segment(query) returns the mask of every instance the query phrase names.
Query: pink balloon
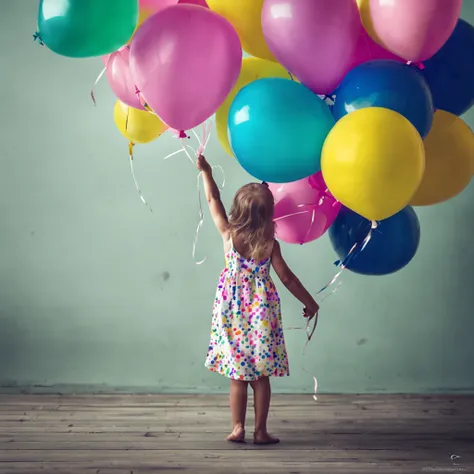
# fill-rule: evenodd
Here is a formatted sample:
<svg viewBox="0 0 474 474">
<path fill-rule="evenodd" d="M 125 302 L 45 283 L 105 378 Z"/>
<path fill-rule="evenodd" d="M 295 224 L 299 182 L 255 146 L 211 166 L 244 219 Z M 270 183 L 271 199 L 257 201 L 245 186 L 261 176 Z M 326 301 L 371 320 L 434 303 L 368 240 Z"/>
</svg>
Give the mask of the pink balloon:
<svg viewBox="0 0 474 474">
<path fill-rule="evenodd" d="M 176 5 L 179 0 L 139 0 L 139 6 L 140 10 L 145 10 L 152 13 L 155 13 L 169 6 Z"/>
<path fill-rule="evenodd" d="M 147 103 L 164 122 L 172 128 L 180 130 L 190 129 L 202 123 L 214 113 L 232 89 L 239 76 L 242 58 L 242 51 L 239 39 L 231 24 L 221 16 L 208 9 L 193 5 L 177 5 L 165 9 L 147 19 L 137 31 L 132 41 L 130 60 L 131 71 L 136 83 Z"/>
<path fill-rule="evenodd" d="M 374 32 L 386 48 L 408 61 L 418 62 L 423 61 L 431 57 L 441 48 L 451 35 L 455 27 L 461 11 L 462 0 L 369 0 L 370 16 Z"/>
<path fill-rule="evenodd" d="M 120 101 L 131 107 L 138 109 L 144 109 L 137 94 L 137 89 L 130 71 L 129 63 L 130 51 L 128 47 L 124 46 L 117 51 L 111 54 L 106 65 L 106 76 L 113 92 Z"/>
<path fill-rule="evenodd" d="M 262 28 L 267 43 L 271 51 L 279 62 L 301 82 L 317 94 L 329 94 L 333 92 L 342 80 L 352 60 L 362 26 L 358 9 L 355 0 L 264 0 L 262 12 Z"/>
<path fill-rule="evenodd" d="M 364 28 L 361 28 L 360 34 L 351 64 L 347 71 L 348 71 L 361 64 L 371 60 L 384 59 L 395 60 L 401 62 L 406 62 L 405 60 L 395 55 L 381 46 L 374 42 Z"/>
<path fill-rule="evenodd" d="M 178 0 L 178 4 L 192 4 L 202 6 L 202 7 L 209 8 L 205 0 Z"/>
<path fill-rule="evenodd" d="M 274 196 L 275 203 L 276 238 L 289 243 L 303 244 L 315 240 L 323 235 L 335 220 L 340 209 L 341 205 L 328 191 L 321 172 L 293 183 L 275 184 L 268 184 Z"/>
</svg>

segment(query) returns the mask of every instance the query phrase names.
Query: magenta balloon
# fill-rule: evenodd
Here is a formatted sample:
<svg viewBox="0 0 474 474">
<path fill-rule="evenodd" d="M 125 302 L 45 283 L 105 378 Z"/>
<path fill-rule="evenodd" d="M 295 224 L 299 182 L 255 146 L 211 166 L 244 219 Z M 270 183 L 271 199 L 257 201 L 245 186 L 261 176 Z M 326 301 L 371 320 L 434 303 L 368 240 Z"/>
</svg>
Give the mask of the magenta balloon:
<svg viewBox="0 0 474 474">
<path fill-rule="evenodd" d="M 301 82 L 317 94 L 329 94 L 333 92 L 342 80 L 352 61 L 359 36 L 362 27 L 359 13 L 355 0 L 264 0 L 262 12 L 262 26 L 264 35 L 269 48 L 279 62 Z"/>
<path fill-rule="evenodd" d="M 342 205 L 328 191 L 320 171 L 314 175 L 292 183 L 276 184 L 268 184 L 274 196 L 275 203 L 276 237 L 281 240 L 290 243 L 301 244 L 313 241 L 322 236 L 328 229 L 335 219 Z"/>
<path fill-rule="evenodd" d="M 179 0 L 139 0 L 139 4 L 140 10 L 146 10 L 146 11 L 155 13 L 169 6 L 176 5 L 178 1 Z"/>
<path fill-rule="evenodd" d="M 364 28 L 361 28 L 360 34 L 354 54 L 348 71 L 361 64 L 372 60 L 383 59 L 387 59 L 402 62 L 406 62 L 405 60 L 397 56 L 376 43 L 371 38 Z"/>
<path fill-rule="evenodd" d="M 460 14 L 463 0 L 369 0 L 370 16 L 374 32 L 386 48 L 408 61 L 420 62 L 432 57 L 444 44 L 453 32 Z"/>
<path fill-rule="evenodd" d="M 239 76 L 242 59 L 242 51 L 239 39 L 231 24 L 225 19 L 211 10 L 193 5 L 177 5 L 165 9 L 147 19 L 137 31 L 132 41 L 130 60 L 132 74 L 138 87 L 147 103 L 162 120 L 173 129 L 184 130 L 191 129 L 213 115 L 232 89 Z"/>
<path fill-rule="evenodd" d="M 111 89 L 119 100 L 129 106 L 138 109 L 144 109 L 136 92 L 136 86 L 130 71 L 129 63 L 130 51 L 128 47 L 124 46 L 119 50 L 111 54 L 106 65 L 106 75 Z"/>
<path fill-rule="evenodd" d="M 205 0 L 178 0 L 178 4 L 192 4 L 202 6 L 202 7 L 209 8 Z"/>
</svg>

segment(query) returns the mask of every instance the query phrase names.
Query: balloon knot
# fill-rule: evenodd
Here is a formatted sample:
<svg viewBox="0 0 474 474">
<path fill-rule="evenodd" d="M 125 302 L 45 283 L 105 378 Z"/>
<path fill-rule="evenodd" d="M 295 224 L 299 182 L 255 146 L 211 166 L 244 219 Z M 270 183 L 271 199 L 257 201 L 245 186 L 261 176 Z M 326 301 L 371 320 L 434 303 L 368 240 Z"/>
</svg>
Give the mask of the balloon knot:
<svg viewBox="0 0 474 474">
<path fill-rule="evenodd" d="M 377 221 L 373 220 L 371 222 L 371 229 L 377 229 L 378 225 Z"/>
<path fill-rule="evenodd" d="M 324 95 L 324 99 L 323 99 L 326 103 L 327 105 L 331 107 L 333 105 L 334 105 L 336 97 L 335 95 L 326 95 L 328 94 Z"/>
<path fill-rule="evenodd" d="M 129 142 L 129 155 L 131 160 L 133 160 L 133 149 L 135 145 L 135 143 L 133 142 Z"/>
<path fill-rule="evenodd" d="M 41 46 L 44 46 L 44 42 L 41 37 L 39 32 L 35 32 L 33 35 L 33 40 L 34 42 L 38 42 Z"/>
<path fill-rule="evenodd" d="M 421 62 L 415 62 L 409 61 L 408 60 L 407 65 L 412 66 L 420 70 L 424 70 L 425 68 L 424 64 Z"/>
<path fill-rule="evenodd" d="M 178 138 L 180 139 L 189 138 L 189 137 L 185 132 L 184 130 L 180 130 L 179 133 Z"/>
</svg>

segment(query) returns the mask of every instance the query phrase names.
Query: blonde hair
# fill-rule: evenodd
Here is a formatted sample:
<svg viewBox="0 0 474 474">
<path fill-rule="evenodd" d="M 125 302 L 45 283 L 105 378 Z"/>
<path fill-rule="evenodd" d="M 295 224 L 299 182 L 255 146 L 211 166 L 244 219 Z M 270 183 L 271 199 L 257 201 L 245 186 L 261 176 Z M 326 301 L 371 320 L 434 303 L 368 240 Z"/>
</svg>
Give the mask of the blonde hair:
<svg viewBox="0 0 474 474">
<path fill-rule="evenodd" d="M 273 218 L 274 216 L 274 199 L 270 190 L 267 185 L 253 183 L 246 185 L 239 189 L 235 195 L 229 218 L 229 229 L 232 237 L 242 237 L 245 244 L 248 245 L 250 252 L 250 257 L 256 261 L 260 261 L 267 258 L 273 244 L 275 229 Z"/>
</svg>

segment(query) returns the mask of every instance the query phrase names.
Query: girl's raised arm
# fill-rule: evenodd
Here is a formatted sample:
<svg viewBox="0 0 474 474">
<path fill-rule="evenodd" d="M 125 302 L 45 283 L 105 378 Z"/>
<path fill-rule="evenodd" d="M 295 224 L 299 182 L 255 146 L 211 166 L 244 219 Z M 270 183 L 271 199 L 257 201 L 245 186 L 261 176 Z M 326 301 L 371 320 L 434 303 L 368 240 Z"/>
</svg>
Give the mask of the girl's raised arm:
<svg viewBox="0 0 474 474">
<path fill-rule="evenodd" d="M 219 189 L 213 178 L 211 167 L 203 155 L 200 155 L 197 160 L 196 165 L 198 169 L 202 172 L 205 194 L 209 206 L 210 212 L 216 227 L 225 241 L 229 240 L 230 237 L 228 219 L 224 206 L 221 200 Z"/>
</svg>

